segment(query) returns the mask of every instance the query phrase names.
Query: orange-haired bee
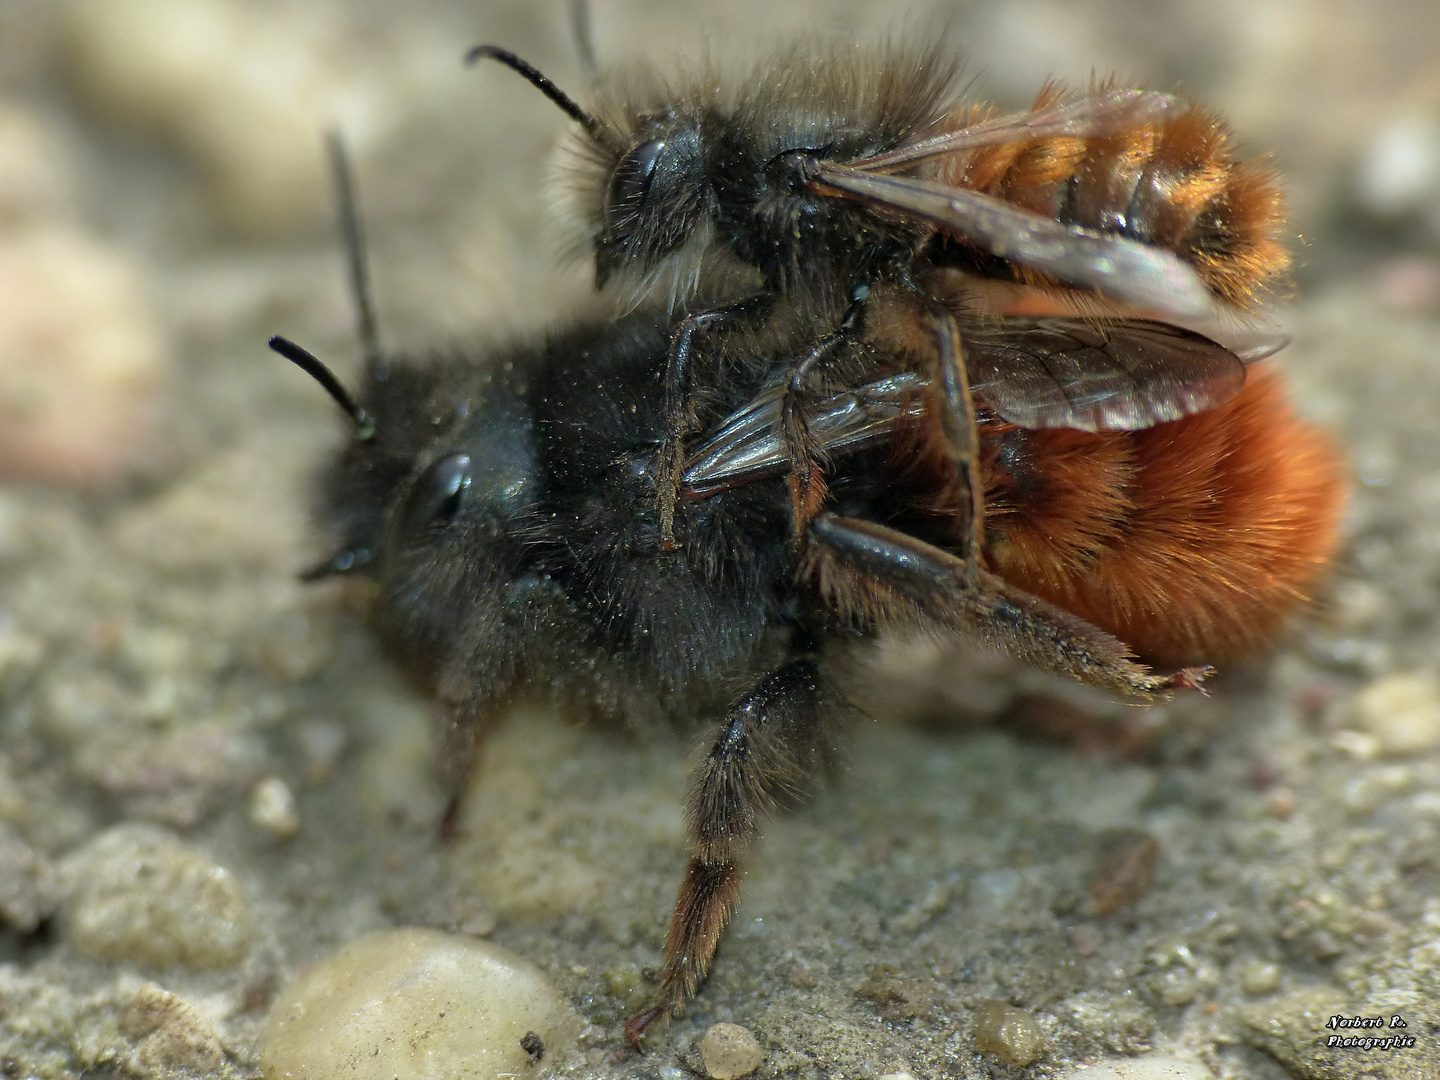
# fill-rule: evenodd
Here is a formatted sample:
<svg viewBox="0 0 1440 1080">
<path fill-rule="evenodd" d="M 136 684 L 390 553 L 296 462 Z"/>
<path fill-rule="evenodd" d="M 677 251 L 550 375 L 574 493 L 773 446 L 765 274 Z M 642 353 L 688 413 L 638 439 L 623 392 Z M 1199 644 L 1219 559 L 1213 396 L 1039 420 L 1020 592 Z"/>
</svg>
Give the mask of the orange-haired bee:
<svg viewBox="0 0 1440 1080">
<path fill-rule="evenodd" d="M 1003 118 L 953 102 L 954 67 L 936 50 L 785 52 L 728 95 L 711 79 L 615 99 L 588 113 L 512 53 L 479 48 L 523 73 L 583 127 L 576 181 L 601 283 L 628 277 L 642 292 L 670 285 L 673 306 L 572 327 L 540 343 L 426 363 L 382 359 L 374 340 L 354 219 L 348 232 L 370 372 L 355 398 L 304 350 L 276 338 L 275 347 L 318 377 L 351 418 L 355 437 L 327 472 L 322 508 L 338 550 L 318 571 L 374 578 L 376 630 L 454 711 L 452 765 L 460 772 L 484 712 L 523 681 L 610 710 L 719 721 L 686 803 L 691 855 L 671 921 L 657 1002 L 626 1024 L 631 1042 L 694 995 L 739 898 L 741 860 L 765 813 L 818 769 L 837 702 L 826 670 L 832 643 L 897 627 L 982 640 L 1042 669 L 1148 701 L 1201 682 L 1213 662 L 1266 641 L 1314 583 L 1335 543 L 1341 479 L 1330 445 L 1289 411 L 1273 376 L 1246 380 L 1246 365 L 1274 347 L 1231 348 L 1177 323 L 1245 311 L 1284 269 L 1277 188 L 1266 170 L 1235 160 L 1218 120 L 1167 95 L 1101 85 L 1074 95 L 1046 89 L 1029 112 Z"/>
<path fill-rule="evenodd" d="M 668 432 L 656 499 L 670 544 L 685 438 L 696 431 L 692 381 L 695 337 L 762 320 L 783 302 L 841 317 L 853 336 L 891 304 L 916 314 L 910 327 L 930 340 L 928 363 L 952 419 L 945 426 L 964 443 L 973 424 L 961 387 L 971 335 L 966 320 L 976 283 L 1008 281 L 1039 289 L 1072 318 L 1105 314 L 1102 345 L 1085 355 L 1100 368 L 1057 366 L 1027 317 L 1012 318 L 987 331 L 993 339 L 1010 335 L 1026 362 L 1024 375 L 998 364 L 988 403 L 1019 425 L 1131 430 L 1203 410 L 1231 398 L 1244 382 L 1243 357 L 1208 339 L 1192 340 L 1176 355 L 1152 348 L 1151 316 L 1213 324 L 1224 312 L 1245 310 L 1289 265 L 1278 234 L 1281 199 L 1269 170 L 1236 159 L 1220 119 L 1171 95 L 1099 84 L 1074 94 L 1046 86 L 1029 111 L 1004 117 L 955 99 L 957 65 L 937 46 L 866 51 L 847 45 L 826 50 L 790 48 L 760 66 L 728 92 L 708 70 L 683 83 L 626 84 L 624 95 L 601 92 L 597 109 L 587 112 L 525 61 L 494 45 L 474 48 L 470 58 L 493 57 L 519 71 L 579 123 L 570 184 L 601 285 L 623 278 L 640 294 L 668 286 L 673 302 L 705 284 L 732 294 L 723 306 L 692 311 L 675 332 L 666 366 Z M 786 411 L 798 532 L 817 505 L 817 463 L 806 436 L 799 384 Z M 947 346 L 934 331 L 941 310 L 953 315 L 959 336 Z M 955 442 L 962 477 L 980 508 L 980 490 Z M 810 381 L 826 366 L 823 355 L 803 372 Z M 938 377 L 946 354 L 955 361 L 949 377 Z M 1136 358 L 1143 373 L 1119 361 L 1120 354 Z"/>
<path fill-rule="evenodd" d="M 1029 110 L 1008 116 L 958 102 L 955 65 L 940 47 L 861 50 L 850 46 L 784 49 L 728 88 L 707 68 L 688 80 L 626 77 L 586 110 L 525 61 L 494 45 L 471 50 L 516 69 L 579 124 L 565 181 L 601 286 L 681 307 L 658 367 L 665 418 L 653 479 L 661 551 L 683 551 L 709 498 L 788 477 L 794 571 L 830 618 L 865 628 L 913 624 L 977 635 L 1038 666 L 1144 699 L 1199 682 L 1208 667 L 1155 676 L 1133 658 L 1183 666 L 1236 657 L 1268 640 L 1313 584 L 1335 544 L 1342 480 L 1333 448 L 1289 411 L 1274 375 L 1247 380 L 1247 365 L 1280 347 L 1262 335 L 1230 348 L 1215 340 L 1287 272 L 1280 193 L 1269 168 L 1236 158 L 1222 120 L 1171 95 L 1102 83 L 1071 93 L 1047 85 Z M 769 777 L 806 751 L 765 730 L 763 702 L 730 719 L 697 776 L 689 810 L 693 854 L 670 927 L 659 1003 L 627 1025 L 632 1041 L 696 990 L 739 893 L 735 858 L 753 835 Z M 766 382 L 749 402 L 716 419 L 715 382 L 736 356 L 760 357 Z"/>
</svg>

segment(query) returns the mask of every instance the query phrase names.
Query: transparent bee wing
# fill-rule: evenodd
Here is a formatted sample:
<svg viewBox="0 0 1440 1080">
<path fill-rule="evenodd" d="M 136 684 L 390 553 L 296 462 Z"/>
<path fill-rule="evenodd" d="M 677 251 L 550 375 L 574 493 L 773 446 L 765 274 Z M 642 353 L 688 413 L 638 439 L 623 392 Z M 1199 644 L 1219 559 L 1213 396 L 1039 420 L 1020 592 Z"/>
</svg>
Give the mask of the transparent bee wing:
<svg viewBox="0 0 1440 1080">
<path fill-rule="evenodd" d="M 781 413 L 784 384 L 766 390 L 731 416 L 687 459 L 682 478 L 682 498 L 704 498 L 724 490 L 785 472 L 790 467 L 781 432 Z M 907 372 L 824 399 L 808 417 L 809 427 L 823 453 L 831 456 L 855 451 L 886 441 L 900 416 L 920 413 L 923 379 Z"/>
<path fill-rule="evenodd" d="M 981 244 L 990 253 L 1053 276 L 1067 285 L 1093 290 L 1115 301 L 1184 318 L 1213 317 L 1218 303 L 1195 271 L 1171 252 L 1122 237 L 1056 221 L 1016 207 L 1000 199 L 969 190 L 923 180 L 866 173 L 847 166 L 824 162 L 818 165 L 817 184 L 917 219 L 928 220 L 947 233 Z"/>
<path fill-rule="evenodd" d="M 1243 387 L 1246 376 L 1243 358 L 1198 333 L 1158 322 L 1130 320 L 1098 325 L 1083 320 L 1051 317 L 1009 316 L 966 324 L 962 337 L 972 390 L 1006 420 L 1026 428 L 1070 427 L 1088 431 L 1141 429 L 1206 410 L 1229 400 Z"/>
<path fill-rule="evenodd" d="M 1069 427 L 1088 431 L 1141 429 L 1212 408 L 1232 398 L 1245 383 L 1245 360 L 1198 333 L 1162 323 L 1130 319 L 1099 326 L 1083 320 L 1033 316 L 1007 316 L 967 322 L 961 337 L 971 389 L 1003 419 L 1026 428 Z M 730 416 L 686 459 L 681 496 L 695 500 L 785 472 L 790 467 L 780 423 L 784 384 L 768 388 Z M 923 413 L 926 380 L 917 373 L 903 373 L 824 399 L 809 415 L 809 426 L 822 452 L 831 457 L 885 443 L 899 419 Z"/>
<path fill-rule="evenodd" d="M 1105 137 L 1137 125 L 1153 122 L 1182 103 L 1171 94 L 1133 89 L 1112 89 L 1065 98 L 1038 109 L 989 119 L 962 129 L 941 134 L 886 153 L 848 163 L 854 168 L 882 172 L 935 156 L 1009 142 L 1058 137 Z"/>
</svg>

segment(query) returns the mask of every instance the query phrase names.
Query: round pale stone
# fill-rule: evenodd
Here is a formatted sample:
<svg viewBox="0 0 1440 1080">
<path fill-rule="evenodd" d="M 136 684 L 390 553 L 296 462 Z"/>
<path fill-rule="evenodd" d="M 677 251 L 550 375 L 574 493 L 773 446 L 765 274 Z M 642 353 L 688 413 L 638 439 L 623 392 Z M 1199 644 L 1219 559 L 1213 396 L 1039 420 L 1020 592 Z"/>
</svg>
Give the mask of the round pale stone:
<svg viewBox="0 0 1440 1080">
<path fill-rule="evenodd" d="M 561 1059 L 572 1047 L 580 1023 L 543 974 L 529 962 L 494 944 L 426 929 L 408 928 L 377 933 L 352 942 L 296 980 L 281 996 L 266 1019 L 260 1035 L 261 1068 L 267 1080 L 448 1080 L 455 1077 L 485 1080 L 532 1071 L 531 1057 L 521 1042 L 532 1032 L 544 1043 L 546 1064 Z"/>
<path fill-rule="evenodd" d="M 1440 681 L 1432 671 L 1390 674 L 1372 683 L 1359 693 L 1355 702 L 1355 710 L 1362 728 L 1379 740 L 1381 750 L 1387 754 L 1400 755 L 1427 752 L 1440 746 Z"/>
<path fill-rule="evenodd" d="M 714 1080 L 737 1080 L 755 1071 L 763 1062 L 764 1054 L 755 1036 L 748 1028 L 730 1023 L 717 1023 L 709 1028 L 700 1043 L 699 1052 L 707 1075 Z"/>
</svg>

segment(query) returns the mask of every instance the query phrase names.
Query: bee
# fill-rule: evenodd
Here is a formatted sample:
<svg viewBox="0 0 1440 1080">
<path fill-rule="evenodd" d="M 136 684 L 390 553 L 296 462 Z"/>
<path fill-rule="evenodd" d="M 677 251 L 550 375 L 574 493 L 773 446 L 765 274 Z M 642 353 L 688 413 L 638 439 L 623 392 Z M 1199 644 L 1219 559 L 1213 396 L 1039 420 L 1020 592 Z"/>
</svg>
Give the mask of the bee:
<svg viewBox="0 0 1440 1080">
<path fill-rule="evenodd" d="M 316 358 L 281 338 L 273 346 L 318 377 L 350 417 L 353 436 L 320 476 L 320 516 L 335 550 L 311 575 L 352 574 L 374 583 L 370 622 L 390 654 L 437 695 L 449 712 L 440 756 L 458 793 L 488 715 L 525 686 L 604 715 L 712 726 L 685 805 L 691 853 L 670 925 L 656 1002 L 626 1024 L 632 1043 L 696 992 L 739 899 L 742 860 L 768 812 L 807 788 L 833 754 L 844 704 L 829 667 L 857 641 L 894 629 L 992 645 L 1042 670 L 1151 702 L 1200 683 L 1211 669 L 1195 665 L 1159 675 L 1134 658 L 1230 657 L 1263 640 L 1298 604 L 1334 546 L 1340 475 L 1329 443 L 1290 412 L 1274 377 L 1254 378 L 1230 403 L 1137 432 L 1023 428 L 981 409 L 978 460 L 987 503 L 984 567 L 959 553 L 952 463 L 934 437 L 923 377 L 862 341 L 846 342 L 849 363 L 893 374 L 815 402 L 811 429 L 835 470 L 825 506 L 808 525 L 804 549 L 793 545 L 782 388 L 774 377 L 792 358 L 761 351 L 741 334 L 704 343 L 703 433 L 683 465 L 675 549 L 664 546 L 654 493 L 665 434 L 663 366 L 677 320 L 648 310 L 476 354 L 373 360 L 353 397 Z"/>
<path fill-rule="evenodd" d="M 445 754 L 456 791 L 488 711 L 525 684 L 604 712 L 715 724 L 686 801 L 691 853 L 672 915 L 656 1001 L 625 1025 L 632 1044 L 696 993 L 739 898 L 741 861 L 767 812 L 807 785 L 829 754 L 842 701 L 828 670 L 838 645 L 897 628 L 984 642 L 1041 669 L 1149 702 L 1201 684 L 1210 666 L 1265 644 L 1303 601 L 1335 546 L 1343 485 L 1334 449 L 1290 411 L 1277 378 L 1246 369 L 1278 346 L 1270 340 L 1229 348 L 1182 324 L 1248 311 L 1286 267 L 1274 177 L 1233 157 L 1218 119 L 1166 95 L 1098 86 L 1077 95 L 1048 90 L 1028 113 L 1006 118 L 951 103 L 954 70 L 935 51 L 893 50 L 877 57 L 785 55 L 730 97 L 700 86 L 584 111 L 524 60 L 489 46 L 474 51 L 514 66 L 582 125 L 576 177 L 602 286 L 628 279 L 638 300 L 627 313 L 478 354 L 412 360 L 383 357 L 365 315 L 366 377 L 354 396 L 311 354 L 278 337 L 271 345 L 315 376 L 349 416 L 354 436 L 323 474 L 320 514 L 335 548 L 313 575 L 358 574 L 376 583 L 372 622 L 384 644 L 449 706 Z M 355 223 L 346 231 L 361 314 L 369 309 Z"/>
<path fill-rule="evenodd" d="M 687 80 L 631 79 L 599 93 L 595 110 L 585 110 L 530 64 L 497 45 L 477 46 L 469 59 L 494 58 L 521 73 L 578 123 L 566 183 L 570 208 L 594 257 L 597 285 L 620 284 L 639 296 L 667 287 L 673 303 L 718 280 L 731 301 L 693 310 L 677 326 L 666 361 L 667 433 L 657 497 L 666 543 L 673 543 L 673 514 L 686 438 L 697 431 L 691 383 L 695 337 L 762 318 L 783 302 L 839 315 L 859 304 L 871 318 L 844 318 L 852 334 L 901 310 L 904 335 L 929 339 L 927 362 L 936 384 L 954 387 L 944 401 L 979 535 L 980 486 L 962 446 L 975 422 L 965 404 L 963 353 L 977 333 L 1005 336 L 1024 362 L 996 367 L 986 401 L 1020 425 L 1127 431 L 1198 412 L 1232 398 L 1244 383 L 1244 364 L 1275 349 L 1271 340 L 1234 352 L 1212 341 L 1155 333 L 1153 317 L 1212 326 L 1253 306 L 1290 263 L 1280 239 L 1282 198 L 1271 170 L 1236 158 L 1221 119 L 1172 95 L 1100 83 L 1078 93 L 1047 84 L 1029 110 L 1011 116 L 958 100 L 958 67 L 940 44 L 863 50 L 844 42 L 831 48 L 792 45 L 760 64 L 730 90 L 707 68 Z M 825 367 L 823 359 L 807 366 L 787 406 L 797 537 L 823 500 L 816 454 L 806 435 L 801 391 Z M 1070 377 L 1053 377 L 1052 341 L 1064 348 L 1078 315 L 1105 315 L 1104 332 Z M 960 337 L 946 348 L 934 330 L 941 311 L 953 317 Z M 980 323 L 977 293 L 1011 317 Z M 937 370 L 947 352 L 956 363 L 944 379 Z"/>
</svg>

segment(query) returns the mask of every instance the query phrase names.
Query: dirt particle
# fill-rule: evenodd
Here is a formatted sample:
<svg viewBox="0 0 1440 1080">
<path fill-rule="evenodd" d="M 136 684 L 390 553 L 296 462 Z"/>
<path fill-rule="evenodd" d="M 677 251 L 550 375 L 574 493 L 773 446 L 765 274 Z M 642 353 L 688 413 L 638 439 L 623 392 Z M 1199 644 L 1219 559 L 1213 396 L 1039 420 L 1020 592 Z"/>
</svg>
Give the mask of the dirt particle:
<svg viewBox="0 0 1440 1080">
<path fill-rule="evenodd" d="M 1114 829 L 1101 834 L 1095 872 L 1091 876 L 1088 887 L 1098 915 L 1107 915 L 1133 904 L 1147 893 L 1154 884 L 1155 871 L 1160 853 L 1158 841 L 1147 833 L 1132 829 Z"/>
<path fill-rule="evenodd" d="M 1045 1039 L 1043 1031 L 1032 1013 L 1000 1001 L 989 1001 L 982 1006 L 976 1019 L 975 1040 L 978 1048 L 1014 1065 L 1027 1066 L 1036 1061 L 1045 1051 Z"/>
</svg>

